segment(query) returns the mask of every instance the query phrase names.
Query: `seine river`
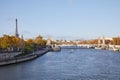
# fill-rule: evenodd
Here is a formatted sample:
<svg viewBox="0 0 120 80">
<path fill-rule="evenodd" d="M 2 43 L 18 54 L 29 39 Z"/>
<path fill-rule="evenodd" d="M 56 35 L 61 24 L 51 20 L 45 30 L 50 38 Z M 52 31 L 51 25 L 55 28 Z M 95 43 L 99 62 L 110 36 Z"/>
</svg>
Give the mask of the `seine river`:
<svg viewBox="0 0 120 80">
<path fill-rule="evenodd" d="M 61 52 L 49 52 L 46 54 L 36 59 L 29 61 L 17 64 L 9 65 L 0 67 L 0 80 L 120 80 L 120 54 L 119 52 L 115 52 L 104 50 L 85 49 L 62 49 Z"/>
</svg>

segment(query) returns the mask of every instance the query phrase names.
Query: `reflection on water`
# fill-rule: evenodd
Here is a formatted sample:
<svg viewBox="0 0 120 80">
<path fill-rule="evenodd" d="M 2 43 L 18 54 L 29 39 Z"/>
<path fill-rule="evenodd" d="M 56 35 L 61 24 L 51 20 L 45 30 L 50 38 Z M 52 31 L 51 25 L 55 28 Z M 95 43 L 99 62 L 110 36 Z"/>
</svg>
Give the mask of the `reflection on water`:
<svg viewBox="0 0 120 80">
<path fill-rule="evenodd" d="M 26 62 L 18 64 L 10 65 L 2 67 L 0 67 L 0 80 L 120 80 L 120 53 L 116 52 L 107 51 L 103 50 L 85 49 L 64 49 L 60 52 L 50 52 L 36 59 Z"/>
</svg>

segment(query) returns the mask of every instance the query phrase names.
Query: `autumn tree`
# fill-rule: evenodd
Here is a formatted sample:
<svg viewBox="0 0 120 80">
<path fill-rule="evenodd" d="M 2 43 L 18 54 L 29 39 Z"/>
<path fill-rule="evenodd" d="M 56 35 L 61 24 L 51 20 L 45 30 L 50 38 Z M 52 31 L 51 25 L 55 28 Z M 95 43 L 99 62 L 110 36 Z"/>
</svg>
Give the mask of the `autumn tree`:
<svg viewBox="0 0 120 80">
<path fill-rule="evenodd" d="M 42 36 L 38 36 L 34 39 L 29 39 L 24 41 L 23 39 L 13 36 L 6 35 L 2 35 L 4 36 L 0 37 L 0 49 L 7 49 L 14 48 L 15 51 L 15 49 L 19 50 L 17 49 L 22 50 L 23 50 L 24 47 L 24 50 L 29 52 L 30 51 L 31 51 L 36 48 L 40 48 L 46 45 L 46 40 L 43 39 Z"/>
<path fill-rule="evenodd" d="M 13 48 L 11 49 L 15 48 L 13 49 L 17 48 L 16 49 L 20 48 L 18 49 L 22 48 L 22 39 L 19 38 L 14 36 L 10 36 L 5 34 L 1 37 L 0 38 L 0 48 L 4 49 L 8 49 Z"/>
<path fill-rule="evenodd" d="M 120 38 L 119 37 L 115 37 L 114 39 L 113 37 L 113 44 L 116 45 L 120 45 Z"/>
<path fill-rule="evenodd" d="M 38 36 L 34 39 L 34 43 L 38 44 L 39 47 L 45 46 L 46 44 L 46 40 L 43 40 L 43 39 L 40 35 Z"/>
</svg>

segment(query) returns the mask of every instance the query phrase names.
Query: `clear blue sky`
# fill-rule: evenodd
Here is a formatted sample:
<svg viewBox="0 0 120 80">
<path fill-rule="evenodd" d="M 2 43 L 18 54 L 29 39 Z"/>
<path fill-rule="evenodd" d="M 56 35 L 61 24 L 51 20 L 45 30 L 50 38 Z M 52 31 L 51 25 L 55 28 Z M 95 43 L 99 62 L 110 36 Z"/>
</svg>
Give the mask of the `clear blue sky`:
<svg viewBox="0 0 120 80">
<path fill-rule="evenodd" d="M 40 35 L 44 36 L 49 35 L 55 38 L 75 39 L 80 38 L 89 39 L 96 38 L 103 35 L 109 37 L 120 36 L 120 0 L 0 0 L 0 36 L 2 36 L 4 34 L 14 35 L 15 29 L 15 18 L 19 19 L 18 20 L 19 34 L 21 35 L 23 34 L 25 38 L 32 38 L 40 34 Z"/>
</svg>

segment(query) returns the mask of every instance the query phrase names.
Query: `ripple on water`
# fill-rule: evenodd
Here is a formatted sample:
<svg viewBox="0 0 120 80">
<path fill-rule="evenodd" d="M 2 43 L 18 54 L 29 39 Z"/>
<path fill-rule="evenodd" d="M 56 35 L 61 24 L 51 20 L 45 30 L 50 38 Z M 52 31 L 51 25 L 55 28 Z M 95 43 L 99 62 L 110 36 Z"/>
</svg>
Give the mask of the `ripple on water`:
<svg viewBox="0 0 120 80">
<path fill-rule="evenodd" d="M 37 58 L 37 59 L 22 63 L 14 65 L 11 65 L 3 67 L 0 68 L 0 80 L 120 80 L 120 54 L 115 52 L 104 50 L 85 49 L 72 49 L 72 51 L 71 53 L 69 49 L 62 49 L 62 51 L 60 52 L 50 52 L 46 54 L 41 57 Z M 6 76 L 7 73 L 7 78 Z"/>
</svg>

